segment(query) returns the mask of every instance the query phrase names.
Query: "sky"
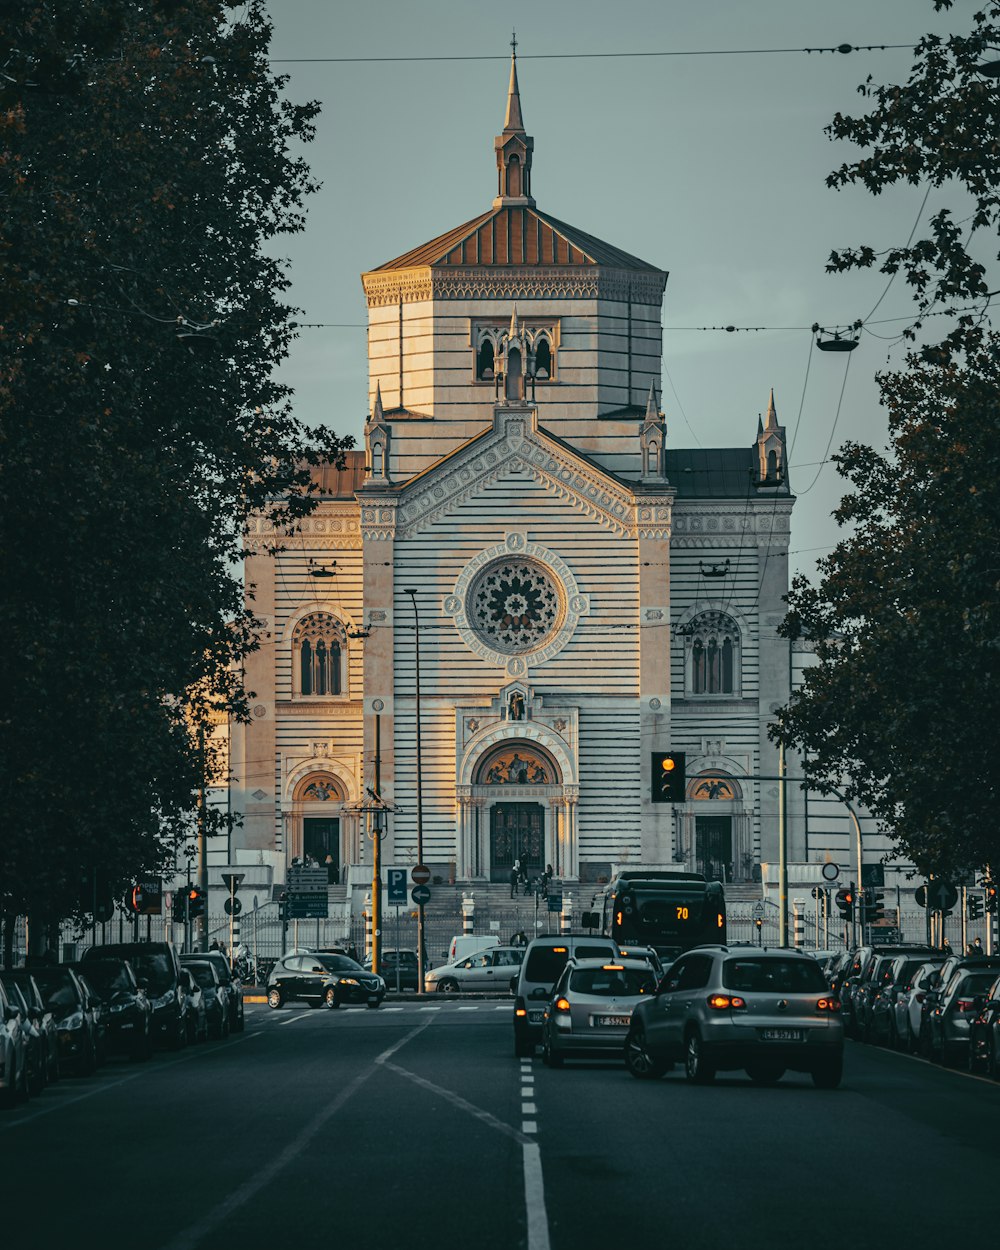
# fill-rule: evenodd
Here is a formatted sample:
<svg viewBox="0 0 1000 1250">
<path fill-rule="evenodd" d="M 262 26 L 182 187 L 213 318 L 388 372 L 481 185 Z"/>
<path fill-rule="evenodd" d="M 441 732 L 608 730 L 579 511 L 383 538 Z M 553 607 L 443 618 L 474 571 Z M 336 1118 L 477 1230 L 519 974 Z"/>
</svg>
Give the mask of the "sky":
<svg viewBox="0 0 1000 1250">
<path fill-rule="evenodd" d="M 895 341 L 914 310 L 903 279 L 895 279 L 851 355 L 811 351 L 813 322 L 830 328 L 867 317 L 888 284 L 879 272 L 832 275 L 824 271 L 830 249 L 867 243 L 879 250 L 903 242 L 943 206 L 965 209 L 957 191 L 932 188 L 921 213 L 925 186 L 891 188 L 877 199 L 858 187 L 835 192 L 824 185 L 827 173 L 859 153 L 823 133 L 835 112 L 863 113 L 859 82 L 905 82 L 913 58 L 910 50 L 793 53 L 746 51 L 915 43 L 924 32 L 965 32 L 971 25 L 971 0 L 937 15 L 930 0 L 754 0 L 709 0 L 681 5 L 674 0 L 510 0 L 502 6 L 474 0 L 271 0 L 274 70 L 288 75 L 287 97 L 322 102 L 316 138 L 303 152 L 323 189 L 309 199 L 306 230 L 277 243 L 292 282 L 290 297 L 307 322 L 279 374 L 294 390 L 298 416 L 361 439 L 367 404 L 366 307 L 359 275 L 488 209 L 495 193 L 494 137 L 503 127 L 512 25 L 517 31 L 519 80 L 526 131 L 534 137 L 533 192 L 539 208 L 670 272 L 663 305 L 664 351 L 661 399 L 672 447 L 746 446 L 752 443 L 771 388 L 791 446 L 792 524 L 791 569 L 808 573 L 841 536 L 831 513 L 846 488 L 827 456 L 848 438 L 884 448 L 888 436 L 874 376 L 902 365 L 907 345 Z M 765 328 L 756 332 L 701 329 L 727 325 Z M 668 52 L 669 56 L 593 54 Z"/>
</svg>

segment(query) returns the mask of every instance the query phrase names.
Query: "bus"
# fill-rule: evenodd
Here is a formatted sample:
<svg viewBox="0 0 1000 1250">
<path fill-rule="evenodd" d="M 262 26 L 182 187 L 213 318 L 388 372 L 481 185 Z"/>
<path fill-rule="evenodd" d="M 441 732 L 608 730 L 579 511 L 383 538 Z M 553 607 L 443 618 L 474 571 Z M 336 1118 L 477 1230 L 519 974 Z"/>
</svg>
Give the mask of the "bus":
<svg viewBox="0 0 1000 1250">
<path fill-rule="evenodd" d="M 651 946 L 663 960 L 675 958 L 683 951 L 701 944 L 726 942 L 726 909 L 723 885 L 718 881 L 707 881 L 703 874 L 685 872 L 645 870 L 637 868 L 620 872 L 592 902 L 593 911 L 584 918 L 584 923 L 610 937 L 621 946 L 632 945 Z"/>
</svg>

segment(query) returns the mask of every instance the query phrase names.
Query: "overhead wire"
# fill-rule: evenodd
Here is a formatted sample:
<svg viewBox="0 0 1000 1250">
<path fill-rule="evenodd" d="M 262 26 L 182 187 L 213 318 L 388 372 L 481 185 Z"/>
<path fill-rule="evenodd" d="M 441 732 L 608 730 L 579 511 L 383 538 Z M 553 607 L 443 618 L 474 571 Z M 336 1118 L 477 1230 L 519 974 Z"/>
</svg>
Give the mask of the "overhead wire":
<svg viewBox="0 0 1000 1250">
<path fill-rule="evenodd" d="M 916 44 L 880 44 L 858 45 L 843 43 L 836 46 L 808 47 L 788 47 L 648 50 L 584 52 L 530 53 L 517 54 L 520 60 L 572 60 L 595 59 L 669 58 L 725 56 L 790 55 L 837 53 L 845 55 L 855 52 L 904 50 L 913 51 Z M 345 64 L 400 63 L 509 61 L 509 54 L 442 54 L 380 55 L 325 57 L 284 57 L 268 58 L 268 64 Z"/>
</svg>

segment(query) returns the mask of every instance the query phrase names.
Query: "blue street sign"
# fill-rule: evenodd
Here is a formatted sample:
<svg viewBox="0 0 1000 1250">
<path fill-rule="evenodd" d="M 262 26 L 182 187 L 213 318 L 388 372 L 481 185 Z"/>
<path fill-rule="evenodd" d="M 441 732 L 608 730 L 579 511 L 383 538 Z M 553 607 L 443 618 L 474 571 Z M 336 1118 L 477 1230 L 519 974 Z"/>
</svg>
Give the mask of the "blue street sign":
<svg viewBox="0 0 1000 1250">
<path fill-rule="evenodd" d="M 390 867 L 387 871 L 387 895 L 386 900 L 389 905 L 405 905 L 407 900 L 407 869 Z"/>
<path fill-rule="evenodd" d="M 563 897 L 561 893 L 550 893 L 547 897 L 547 907 L 549 912 L 561 912 L 563 904 Z"/>
<path fill-rule="evenodd" d="M 429 887 L 421 884 L 414 887 L 411 892 L 411 896 L 413 903 L 419 906 L 425 905 L 429 901 L 431 896 L 431 892 Z"/>
</svg>

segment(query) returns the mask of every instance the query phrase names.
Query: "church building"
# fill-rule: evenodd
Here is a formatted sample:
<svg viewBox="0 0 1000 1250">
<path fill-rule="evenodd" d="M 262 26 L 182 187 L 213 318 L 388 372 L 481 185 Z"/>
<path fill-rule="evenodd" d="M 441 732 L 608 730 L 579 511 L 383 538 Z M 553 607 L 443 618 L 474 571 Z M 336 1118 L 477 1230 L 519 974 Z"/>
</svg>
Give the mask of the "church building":
<svg viewBox="0 0 1000 1250">
<path fill-rule="evenodd" d="M 791 689 L 791 651 L 776 631 L 784 612 L 791 510 L 785 436 L 772 395 L 748 397 L 747 442 L 735 448 L 678 447 L 660 406 L 661 311 L 668 272 L 539 208 L 533 193 L 533 143 L 523 121 L 516 60 L 512 58 L 504 124 L 495 141 L 496 191 L 480 215 L 361 275 L 367 303 L 370 394 L 364 449 L 316 472 L 322 502 L 275 558 L 262 552 L 275 540 L 260 522 L 248 536 L 251 606 L 266 625 L 262 648 L 246 664 L 253 718 L 240 737 L 237 847 L 275 864 L 277 880 L 294 856 L 314 855 L 338 881 L 372 860 L 368 807 L 375 787 L 389 807 L 382 862 L 412 866 L 420 853 L 435 874 L 460 883 L 507 879 L 515 859 L 532 875 L 548 864 L 562 881 L 596 882 L 628 864 L 688 869 L 735 882 L 759 879 L 761 861 L 776 860 L 778 793 L 778 756 L 766 728 Z M 684 753 L 687 787 L 680 802 L 653 802 L 655 754 Z M 789 790 L 789 857 L 806 859 L 801 798 Z"/>
</svg>

